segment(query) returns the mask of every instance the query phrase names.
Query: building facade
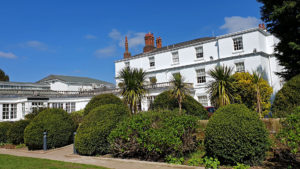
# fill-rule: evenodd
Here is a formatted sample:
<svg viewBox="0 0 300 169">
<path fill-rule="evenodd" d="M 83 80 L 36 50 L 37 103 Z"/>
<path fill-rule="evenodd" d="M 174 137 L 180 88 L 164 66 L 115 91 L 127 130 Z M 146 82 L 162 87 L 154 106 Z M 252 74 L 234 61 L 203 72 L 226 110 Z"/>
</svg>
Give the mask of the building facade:
<svg viewBox="0 0 300 169">
<path fill-rule="evenodd" d="M 273 88 L 274 92 L 273 96 L 281 88 L 282 84 L 281 79 L 274 73 L 282 70 L 274 56 L 274 47 L 279 41 L 277 38 L 266 31 L 262 24 L 260 27 L 215 37 L 211 37 L 201 38 L 172 45 L 162 47 L 162 41 L 159 36 L 156 41 L 156 48 L 154 45 L 154 38 L 153 34 L 149 33 L 145 35 L 145 45 L 143 53 L 133 56 L 124 55 L 122 60 L 115 61 L 115 71 L 116 85 L 122 80 L 118 78 L 118 73 L 122 69 L 127 66 L 134 68 L 141 68 L 146 71 L 149 84 L 152 78 L 155 78 L 157 87 L 149 92 L 146 97 L 142 99 L 142 110 L 147 110 L 155 97 L 164 90 L 159 85 L 166 87 L 169 83 L 175 73 L 180 73 L 184 78 L 186 83 L 191 83 L 193 87 L 192 96 L 204 106 L 211 106 L 206 86 L 213 79 L 206 73 L 218 65 L 226 65 L 234 68 L 234 72 L 250 72 L 257 71 L 262 72 L 264 78 Z M 128 53 L 128 46 L 125 52 Z"/>
</svg>

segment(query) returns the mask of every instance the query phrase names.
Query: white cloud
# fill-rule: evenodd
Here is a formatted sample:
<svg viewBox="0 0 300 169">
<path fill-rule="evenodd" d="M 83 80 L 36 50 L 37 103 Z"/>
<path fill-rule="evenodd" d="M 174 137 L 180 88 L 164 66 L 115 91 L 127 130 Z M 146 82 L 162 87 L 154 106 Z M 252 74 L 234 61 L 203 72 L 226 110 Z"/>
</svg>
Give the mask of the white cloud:
<svg viewBox="0 0 300 169">
<path fill-rule="evenodd" d="M 101 58 L 106 57 L 112 56 L 114 55 L 116 51 L 116 47 L 114 46 L 110 46 L 100 49 L 96 50 L 94 54 L 96 56 Z"/>
<path fill-rule="evenodd" d="M 86 39 L 97 39 L 97 37 L 96 36 L 91 34 L 88 34 L 83 37 Z"/>
<path fill-rule="evenodd" d="M 247 17 L 233 16 L 231 17 L 226 17 L 224 18 L 225 22 L 226 23 L 219 28 L 222 29 L 226 29 L 228 33 L 235 32 L 251 28 L 258 27 L 258 25 L 260 22 L 260 20 L 254 17 Z"/>
<path fill-rule="evenodd" d="M 22 47 L 28 48 L 32 48 L 37 50 L 41 50 L 43 51 L 48 50 L 48 49 L 47 45 L 39 41 L 33 40 L 32 41 L 28 41 L 24 43 L 21 44 Z"/>
<path fill-rule="evenodd" d="M 143 32 L 133 32 L 129 31 L 128 33 L 124 34 L 123 34 L 116 29 L 114 29 L 109 33 L 109 37 L 114 40 L 118 41 L 118 44 L 120 47 L 124 47 L 125 45 L 125 36 L 129 37 L 128 38 L 129 48 L 135 48 L 139 46 L 144 44 L 144 39 L 145 33 Z"/>
<path fill-rule="evenodd" d="M 0 58 L 4 58 L 13 59 L 18 57 L 14 54 L 10 52 L 7 53 L 5 52 L 0 51 Z"/>
</svg>

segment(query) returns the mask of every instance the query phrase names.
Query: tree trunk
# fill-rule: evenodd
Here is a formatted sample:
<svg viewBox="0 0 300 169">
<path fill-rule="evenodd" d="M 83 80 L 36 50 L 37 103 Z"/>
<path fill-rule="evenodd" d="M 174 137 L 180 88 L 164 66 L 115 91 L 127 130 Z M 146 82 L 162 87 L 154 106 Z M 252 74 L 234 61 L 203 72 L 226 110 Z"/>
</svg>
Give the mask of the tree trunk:
<svg viewBox="0 0 300 169">
<path fill-rule="evenodd" d="M 182 100 L 180 96 L 178 100 L 179 108 L 179 114 L 182 114 L 182 102 L 181 104 Z"/>
<path fill-rule="evenodd" d="M 258 85 L 257 88 L 257 111 L 259 114 L 260 118 L 264 118 L 262 116 L 261 103 L 260 99 L 261 101 L 260 96 L 260 91 Z"/>
</svg>

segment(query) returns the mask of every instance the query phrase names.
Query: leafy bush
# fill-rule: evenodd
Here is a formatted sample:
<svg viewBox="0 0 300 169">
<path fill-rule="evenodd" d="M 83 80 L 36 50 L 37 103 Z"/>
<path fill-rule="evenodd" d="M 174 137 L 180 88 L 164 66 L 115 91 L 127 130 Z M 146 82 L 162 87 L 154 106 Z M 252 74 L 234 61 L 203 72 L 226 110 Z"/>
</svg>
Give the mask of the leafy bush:
<svg viewBox="0 0 300 169">
<path fill-rule="evenodd" d="M 199 119 L 208 119 L 208 113 L 204 107 L 192 97 L 188 95 L 186 95 L 184 100 L 183 101 L 182 105 L 182 109 L 186 111 L 187 114 L 197 116 L 201 118 Z M 170 91 L 165 91 L 157 96 L 154 101 L 153 106 L 154 109 L 157 110 L 171 110 L 178 109 L 178 103 L 176 99 L 177 98 L 172 97 Z"/>
<path fill-rule="evenodd" d="M 45 109 L 45 110 L 39 113 L 31 122 L 25 129 L 24 134 L 24 140 L 29 149 L 41 149 L 43 145 L 43 132 L 47 132 L 47 148 L 55 148 L 67 145 L 71 141 L 75 127 L 73 122 L 72 120 L 67 112 L 61 109 Z"/>
<path fill-rule="evenodd" d="M 89 102 L 86 106 L 84 110 L 83 115 L 85 116 L 93 109 L 102 105 L 109 104 L 113 104 L 122 105 L 123 103 L 120 98 L 112 94 L 102 94 L 100 95 L 94 96 Z"/>
<path fill-rule="evenodd" d="M 29 126 L 30 121 L 28 120 L 20 120 L 12 123 L 10 128 L 7 132 L 8 140 L 9 142 L 15 144 L 15 145 L 24 143 L 24 131 L 27 126 L 28 124 Z"/>
<path fill-rule="evenodd" d="M 83 118 L 83 110 L 81 110 L 79 111 L 71 112 L 70 116 L 73 121 L 75 125 L 75 129 L 77 129 L 80 123 L 82 122 Z"/>
<path fill-rule="evenodd" d="M 109 152 L 109 144 L 107 138 L 113 128 L 115 128 L 117 123 L 119 123 L 125 116 L 129 114 L 128 108 L 121 104 L 121 105 L 112 104 L 103 105 L 98 107 L 94 109 L 86 116 L 81 124 L 78 129 L 75 138 L 75 144 L 77 151 L 81 154 L 87 155 L 104 154 Z"/>
<path fill-rule="evenodd" d="M 291 114 L 296 107 L 299 106 L 300 106 L 300 74 L 291 79 L 287 82 L 284 85 L 281 90 L 279 90 L 275 97 L 275 99 L 271 109 L 274 117 L 282 118 L 283 117 L 287 117 L 287 115 Z"/>
<path fill-rule="evenodd" d="M 216 158 L 209 157 L 205 157 L 204 160 L 205 169 L 218 169 L 219 165 L 220 165 L 220 161 Z"/>
<path fill-rule="evenodd" d="M 194 150 L 196 146 L 196 140 L 194 135 L 197 127 L 197 118 L 189 115 L 181 115 L 177 112 L 163 111 L 161 112 L 146 112 L 135 115 L 121 122 L 111 133 L 109 137 L 109 141 L 111 145 L 111 149 L 114 156 L 139 158 L 145 160 L 165 160 L 168 155 L 175 157 L 183 157 L 185 154 Z"/>
<path fill-rule="evenodd" d="M 256 111 L 257 102 L 256 93 L 256 88 L 254 83 L 253 82 L 253 75 L 247 72 L 238 72 L 233 75 L 233 76 L 235 83 L 235 91 L 233 94 L 234 98 L 234 102 L 240 104 L 244 104 L 250 109 L 254 111 Z M 272 87 L 270 86 L 266 80 L 262 79 L 259 83 L 260 93 L 261 102 L 262 112 L 263 115 L 267 115 L 270 111 L 271 105 L 270 101 L 271 95 L 273 91 Z"/>
<path fill-rule="evenodd" d="M 184 160 L 184 157 L 173 157 L 172 155 L 168 155 L 165 160 L 167 161 L 165 162 L 172 164 L 176 164 L 180 165 L 183 164 Z"/>
<path fill-rule="evenodd" d="M 241 164 L 242 163 L 237 163 L 237 165 L 232 167 L 234 168 L 232 169 L 248 169 L 251 167 L 249 165 Z"/>
<path fill-rule="evenodd" d="M 33 120 L 38 114 L 48 108 L 38 108 L 36 109 L 32 109 L 34 110 L 30 113 L 25 115 L 25 120 Z"/>
<path fill-rule="evenodd" d="M 204 148 L 202 148 L 202 144 L 201 146 L 198 146 L 198 150 L 197 151 L 190 154 L 188 155 L 190 156 L 187 161 L 187 164 L 190 166 L 199 166 L 204 163 L 203 158 L 205 154 Z"/>
<path fill-rule="evenodd" d="M 248 164 L 252 165 L 260 163 L 265 157 L 265 152 L 269 149 L 269 144 L 268 133 L 263 122 L 259 118 L 257 113 L 248 109 L 245 105 L 232 104 L 220 108 L 216 111 L 215 115 L 211 117 L 207 125 L 205 135 L 205 146 L 207 154 L 212 157 L 216 157 L 220 160 L 222 164 L 232 164 L 241 163 Z"/>
<path fill-rule="evenodd" d="M 11 123 L 9 122 L 0 122 L 0 143 L 7 143 L 8 141 L 7 132 L 10 128 L 11 127 Z"/>
<path fill-rule="evenodd" d="M 292 114 L 288 115 L 286 119 L 281 122 L 282 126 L 282 128 L 280 132 L 278 134 L 278 138 L 280 138 L 282 143 L 287 146 L 290 152 L 294 154 L 296 154 L 299 150 L 300 146 L 300 106 L 294 110 Z"/>
</svg>

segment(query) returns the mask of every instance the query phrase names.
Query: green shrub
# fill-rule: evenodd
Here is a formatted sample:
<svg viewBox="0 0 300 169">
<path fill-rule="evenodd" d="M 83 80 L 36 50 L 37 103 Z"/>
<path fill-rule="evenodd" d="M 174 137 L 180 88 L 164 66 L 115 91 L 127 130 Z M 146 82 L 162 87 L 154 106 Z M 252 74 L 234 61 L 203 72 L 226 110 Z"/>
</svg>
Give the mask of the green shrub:
<svg viewBox="0 0 300 169">
<path fill-rule="evenodd" d="M 109 144 L 107 138 L 111 131 L 124 117 L 129 115 L 128 108 L 123 105 L 110 104 L 106 104 L 98 107 L 94 109 L 86 116 L 81 124 L 78 129 L 75 138 L 75 143 L 77 151 L 81 154 L 87 155 L 104 154 L 109 153 Z"/>
<path fill-rule="evenodd" d="M 248 169 L 251 167 L 249 165 L 241 164 L 242 163 L 237 163 L 237 165 L 232 167 L 234 168 L 232 169 Z"/>
<path fill-rule="evenodd" d="M 74 124 L 71 118 L 67 112 L 61 109 L 45 109 L 45 110 L 39 113 L 31 122 L 25 129 L 24 134 L 24 139 L 25 143 L 28 147 L 30 150 L 35 149 L 41 149 L 43 145 L 43 132 L 47 132 L 47 148 L 55 148 L 67 145 L 72 140 L 73 132 L 75 128 Z"/>
<path fill-rule="evenodd" d="M 284 84 L 284 85 L 281 90 L 278 91 L 275 97 L 274 103 L 273 104 L 271 108 L 273 116 L 278 118 L 287 117 L 287 115 L 291 114 L 296 107 L 299 106 L 300 106 L 300 75 L 297 75 Z"/>
<path fill-rule="evenodd" d="M 79 111 L 72 112 L 71 111 L 70 116 L 73 121 L 75 125 L 75 128 L 76 130 L 82 121 L 83 119 L 83 111 L 85 110 L 81 110 Z"/>
<path fill-rule="evenodd" d="M 27 126 L 28 124 L 29 126 L 30 121 L 28 120 L 20 120 L 12 123 L 10 128 L 7 132 L 8 140 L 10 143 L 15 144 L 15 145 L 24 143 L 24 131 Z"/>
<path fill-rule="evenodd" d="M 205 169 L 218 169 L 219 165 L 220 165 L 220 161 L 216 158 L 209 157 L 205 157 L 204 160 Z"/>
<path fill-rule="evenodd" d="M 212 157 L 216 157 L 220 160 L 222 164 L 229 164 L 233 165 L 237 163 L 241 163 L 253 165 L 260 163 L 264 158 L 265 154 L 269 147 L 268 133 L 263 122 L 259 118 L 257 113 L 248 109 L 245 105 L 233 104 L 219 108 L 216 112 L 210 119 L 207 125 L 205 135 L 205 146 L 207 155 Z"/>
<path fill-rule="evenodd" d="M 89 102 L 86 106 L 83 113 L 84 116 L 88 114 L 91 110 L 102 105 L 109 104 L 113 104 L 122 105 L 123 103 L 120 98 L 112 94 L 102 94 L 100 95 L 94 96 Z"/>
<path fill-rule="evenodd" d="M 176 164 L 180 165 L 183 164 L 184 160 L 184 157 L 173 157 L 172 155 L 168 155 L 165 160 L 166 162 L 172 164 Z"/>
<path fill-rule="evenodd" d="M 294 110 L 292 114 L 288 115 L 286 119 L 281 122 L 282 126 L 282 128 L 278 134 L 277 138 L 278 137 L 284 145 L 286 145 L 291 153 L 295 154 L 299 151 L 300 145 L 300 106 Z"/>
<path fill-rule="evenodd" d="M 48 108 L 38 108 L 36 109 L 32 109 L 34 110 L 30 113 L 25 115 L 25 120 L 33 120 L 38 114 Z"/>
<path fill-rule="evenodd" d="M 122 157 L 137 158 L 145 160 L 165 160 L 168 155 L 175 157 L 183 157 L 185 154 L 194 150 L 196 146 L 196 139 L 194 135 L 197 127 L 197 122 L 198 118 L 190 115 L 181 115 L 177 112 L 164 111 L 160 112 L 153 112 L 146 112 L 135 115 L 124 120 L 112 131 L 109 137 L 109 141 L 111 145 L 111 149 L 114 156 Z"/>
<path fill-rule="evenodd" d="M 8 141 L 7 132 L 10 128 L 11 126 L 11 122 L 0 122 L 0 143 L 7 143 Z"/>
<path fill-rule="evenodd" d="M 188 95 L 187 94 L 185 98 L 183 101 L 182 105 L 182 109 L 186 111 L 187 114 L 197 116 L 201 118 L 199 119 L 208 119 L 208 113 L 204 107 L 192 97 Z M 153 109 L 158 110 L 171 110 L 178 109 L 178 104 L 177 100 L 173 97 L 171 95 L 170 91 L 165 91 L 157 96 L 154 101 L 153 105 Z"/>
</svg>

